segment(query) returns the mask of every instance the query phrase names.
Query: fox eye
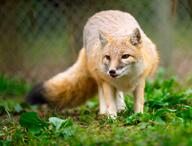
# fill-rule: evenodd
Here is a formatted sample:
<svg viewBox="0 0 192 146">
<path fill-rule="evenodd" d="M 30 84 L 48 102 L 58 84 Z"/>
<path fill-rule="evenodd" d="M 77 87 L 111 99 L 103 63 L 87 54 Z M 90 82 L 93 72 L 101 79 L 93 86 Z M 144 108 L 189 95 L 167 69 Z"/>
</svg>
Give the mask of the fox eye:
<svg viewBox="0 0 192 146">
<path fill-rule="evenodd" d="M 128 54 L 124 54 L 124 56 L 123 54 L 121 58 L 123 59 L 127 59 L 130 55 Z"/>
<path fill-rule="evenodd" d="M 105 59 L 110 60 L 111 59 L 109 55 L 105 55 L 104 58 L 107 58 Z"/>
</svg>

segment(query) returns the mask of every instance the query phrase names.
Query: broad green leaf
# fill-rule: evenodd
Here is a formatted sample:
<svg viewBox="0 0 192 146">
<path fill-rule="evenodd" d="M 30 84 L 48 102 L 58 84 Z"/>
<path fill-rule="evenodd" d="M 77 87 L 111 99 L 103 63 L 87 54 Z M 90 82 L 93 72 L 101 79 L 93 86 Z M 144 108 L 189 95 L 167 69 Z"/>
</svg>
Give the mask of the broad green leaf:
<svg viewBox="0 0 192 146">
<path fill-rule="evenodd" d="M 191 89 L 187 89 L 184 93 L 186 96 L 191 95 L 191 99 L 192 97 L 192 89 L 190 88 Z"/>
<path fill-rule="evenodd" d="M 14 108 L 17 113 L 21 112 L 23 109 L 20 104 L 16 104 Z"/>
<path fill-rule="evenodd" d="M 72 121 L 69 119 L 64 119 L 66 120 L 55 117 L 50 117 L 49 119 L 49 123 L 53 124 L 56 128 L 56 130 L 59 130 L 62 126 L 67 127 L 72 125 Z"/>
<path fill-rule="evenodd" d="M 20 118 L 19 122 L 22 127 L 26 128 L 35 133 L 36 133 L 40 132 L 42 128 L 44 128 L 48 126 L 48 123 L 45 122 L 40 119 L 36 112 L 25 112 L 27 113 L 23 113 L 20 117 Z"/>
</svg>

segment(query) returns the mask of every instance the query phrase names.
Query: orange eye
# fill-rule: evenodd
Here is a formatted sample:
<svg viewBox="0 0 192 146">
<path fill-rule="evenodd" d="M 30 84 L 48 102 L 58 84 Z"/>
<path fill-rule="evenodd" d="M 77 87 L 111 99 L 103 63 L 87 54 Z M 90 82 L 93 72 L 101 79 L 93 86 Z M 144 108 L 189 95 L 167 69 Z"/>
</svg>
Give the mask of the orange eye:
<svg viewBox="0 0 192 146">
<path fill-rule="evenodd" d="M 124 56 L 123 54 L 121 58 L 123 59 L 127 59 L 130 55 L 128 54 L 124 54 Z"/>
<path fill-rule="evenodd" d="M 104 58 L 107 58 L 105 59 L 110 60 L 111 59 L 109 55 L 105 55 Z"/>
</svg>

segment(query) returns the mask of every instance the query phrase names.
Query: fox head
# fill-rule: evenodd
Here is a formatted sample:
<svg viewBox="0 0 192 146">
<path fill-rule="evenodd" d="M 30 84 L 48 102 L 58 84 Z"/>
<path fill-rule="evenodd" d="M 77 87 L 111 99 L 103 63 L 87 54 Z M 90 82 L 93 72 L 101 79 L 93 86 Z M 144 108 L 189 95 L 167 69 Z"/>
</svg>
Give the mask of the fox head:
<svg viewBox="0 0 192 146">
<path fill-rule="evenodd" d="M 141 57 L 141 48 L 142 44 L 140 31 L 137 27 L 129 36 L 124 37 L 121 39 L 117 39 L 114 37 L 104 32 L 99 31 L 99 37 L 101 44 L 102 56 L 102 67 L 105 73 L 112 77 L 113 78 L 119 78 L 123 76 L 128 74 L 130 72 L 138 67 L 139 60 Z"/>
</svg>

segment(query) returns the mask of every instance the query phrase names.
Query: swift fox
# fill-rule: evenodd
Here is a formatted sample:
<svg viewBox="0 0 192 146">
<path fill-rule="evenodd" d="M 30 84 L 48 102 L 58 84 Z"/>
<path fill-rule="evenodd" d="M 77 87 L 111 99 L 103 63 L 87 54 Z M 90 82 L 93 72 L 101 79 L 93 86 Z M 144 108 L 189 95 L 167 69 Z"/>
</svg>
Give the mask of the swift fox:
<svg viewBox="0 0 192 146">
<path fill-rule="evenodd" d="M 83 35 L 83 46 L 79 54 L 79 56 L 75 64 L 67 70 L 34 87 L 28 96 L 28 101 L 31 103 L 42 103 L 47 101 L 56 103 L 59 107 L 63 108 L 76 106 L 82 103 L 87 99 L 94 96 L 98 90 L 98 94 L 100 105 L 100 114 L 105 114 L 112 117 L 116 116 L 118 112 L 125 109 L 124 95 L 123 94 L 129 91 L 132 91 L 134 96 L 134 111 L 143 113 L 144 103 L 144 94 L 145 82 L 147 78 L 154 74 L 157 68 L 159 61 L 159 59 L 156 47 L 143 31 L 133 16 L 128 13 L 116 10 L 108 10 L 106 11 L 102 11 L 92 16 L 87 22 L 84 28 Z"/>
</svg>

